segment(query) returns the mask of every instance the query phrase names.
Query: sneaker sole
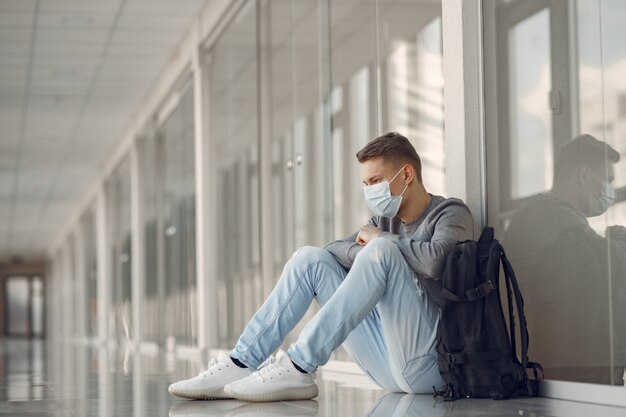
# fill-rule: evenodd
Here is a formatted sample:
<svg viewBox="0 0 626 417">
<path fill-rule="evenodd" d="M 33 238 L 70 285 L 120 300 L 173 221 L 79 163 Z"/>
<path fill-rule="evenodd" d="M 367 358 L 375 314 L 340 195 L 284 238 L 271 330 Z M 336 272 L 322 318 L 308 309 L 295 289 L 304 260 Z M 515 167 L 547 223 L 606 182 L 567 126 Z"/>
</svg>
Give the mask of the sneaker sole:
<svg viewBox="0 0 626 417">
<path fill-rule="evenodd" d="M 293 388 L 275 392 L 264 394 L 251 394 L 237 393 L 230 391 L 224 390 L 225 394 L 229 395 L 233 398 L 244 401 L 255 402 L 287 401 L 292 400 L 309 400 L 318 396 L 319 393 L 317 384 L 309 387 L 299 388 Z"/>
<path fill-rule="evenodd" d="M 229 395 L 225 394 L 223 389 L 218 389 L 210 391 L 200 390 L 194 391 L 188 390 L 186 391 L 168 390 L 169 393 L 175 396 L 182 398 L 196 400 L 214 400 L 233 399 L 233 397 Z"/>
</svg>

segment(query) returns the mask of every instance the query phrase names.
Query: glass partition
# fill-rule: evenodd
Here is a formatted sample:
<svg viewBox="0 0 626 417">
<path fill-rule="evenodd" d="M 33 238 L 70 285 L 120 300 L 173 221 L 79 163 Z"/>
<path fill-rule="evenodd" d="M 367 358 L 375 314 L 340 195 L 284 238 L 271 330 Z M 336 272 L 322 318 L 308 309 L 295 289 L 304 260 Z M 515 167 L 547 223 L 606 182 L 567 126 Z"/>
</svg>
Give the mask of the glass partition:
<svg viewBox="0 0 626 417">
<path fill-rule="evenodd" d="M 441 3 L 415 1 L 397 2 L 354 0 L 332 0 L 330 4 L 330 42 L 332 91 L 331 96 L 332 134 L 332 199 L 334 218 L 333 233 L 330 240 L 350 235 L 367 222 L 372 215 L 364 202 L 360 166 L 355 155 L 368 141 L 388 131 L 397 131 L 407 136 L 416 149 L 422 161 L 422 173 L 425 187 L 429 193 L 445 195 L 445 161 L 443 111 L 443 88 Z M 349 359 L 341 348 L 335 356 L 340 359 Z"/>
<path fill-rule="evenodd" d="M 195 202 L 194 119 L 192 83 L 185 80 L 175 88 L 175 104 L 160 124 L 155 122 L 148 127 L 138 142 L 140 157 L 139 169 L 143 186 L 140 192 L 143 222 L 145 284 L 141 307 L 142 315 L 142 337 L 144 341 L 165 345 L 169 341 L 192 347 L 197 341 L 196 259 L 195 240 L 196 227 Z"/>
<path fill-rule="evenodd" d="M 217 309 L 219 328 L 218 340 L 221 347 L 232 347 L 249 319 L 260 304 L 261 281 L 259 236 L 260 231 L 258 122 L 257 117 L 257 2 L 248 1 L 208 52 L 207 63 L 209 86 L 209 139 L 211 143 L 212 173 L 216 191 L 216 212 L 215 232 L 217 236 L 217 274 L 219 299 Z"/>
<path fill-rule="evenodd" d="M 85 291 L 84 296 L 86 300 L 84 305 L 87 309 L 81 313 L 86 315 L 86 337 L 97 337 L 98 333 L 97 327 L 98 319 L 97 276 L 97 258 L 95 216 L 92 208 L 88 208 L 81 218 L 80 225 L 83 238 L 83 245 L 84 269 L 86 276 L 84 277 L 85 285 Z"/>
<path fill-rule="evenodd" d="M 398 2 L 353 0 L 332 0 L 330 4 L 331 25 L 332 139 L 334 221 L 334 238 L 347 236 L 366 223 L 371 215 L 364 202 L 360 174 L 360 167 L 355 155 L 368 141 L 388 131 L 397 131 L 408 137 L 422 159 L 424 185 L 430 193 L 445 195 L 445 161 L 443 111 L 443 88 L 441 2 L 406 1 Z"/>
<path fill-rule="evenodd" d="M 345 0 L 292 0 L 250 1 L 244 3 L 207 53 L 207 66 L 209 86 L 209 136 L 216 159 L 218 260 L 220 303 L 220 343 L 226 347 L 234 344 L 244 326 L 269 292 L 295 249 L 305 245 L 323 246 L 331 240 L 351 234 L 371 216 L 364 205 L 358 162 L 354 155 L 368 141 L 387 130 L 398 130 L 409 137 L 422 157 L 425 183 L 431 193 L 445 194 L 445 174 L 441 21 L 441 2 L 397 2 Z M 271 264 L 272 276 L 260 281 L 260 229 L 258 160 L 260 153 L 259 143 L 268 150 L 271 175 L 263 192 L 270 194 L 272 243 L 263 259 Z M 301 324 L 286 339 L 286 345 L 300 332 Z M 316 310 L 315 304 L 302 323 Z M 259 141 L 261 131 L 269 136 Z"/>
<path fill-rule="evenodd" d="M 263 68 L 269 87 L 267 91 L 271 103 L 268 123 L 271 127 L 270 137 L 264 146 L 269 146 L 272 157 L 272 227 L 274 239 L 271 255 L 273 270 L 272 283 L 277 281 L 285 264 L 297 248 L 307 245 L 323 246 L 332 238 L 332 209 L 329 185 L 332 175 L 329 155 L 331 135 L 330 55 L 330 2 L 326 0 L 313 0 L 305 1 L 281 0 L 264 3 L 265 13 L 261 23 L 263 29 L 267 34 L 267 43 L 263 49 L 269 59 L 268 66 Z M 306 323 L 318 309 L 317 303 L 313 303 L 303 320 L 285 339 L 285 347 L 294 341 Z"/>
<path fill-rule="evenodd" d="M 110 286 L 111 304 L 109 323 L 109 333 L 119 342 L 131 340 L 131 269 L 130 192 L 130 161 L 128 156 L 122 160 L 106 183 L 107 201 L 107 214 L 108 234 L 111 280 Z"/>
<path fill-rule="evenodd" d="M 616 0 L 604 0 L 600 1 L 580 0 L 575 3 L 578 38 L 580 43 L 577 66 L 579 93 L 577 100 L 580 131 L 590 133 L 610 146 L 600 156 L 600 162 L 594 168 L 601 182 L 615 191 L 615 197 L 601 216 L 589 218 L 591 226 L 602 239 L 597 241 L 600 247 L 598 275 L 608 277 L 607 292 L 601 299 L 608 299 L 603 316 L 607 317 L 609 337 L 608 351 L 609 375 L 606 381 L 612 384 L 622 385 L 626 364 L 626 227 L 626 149 L 626 81 L 623 76 L 623 71 L 626 67 L 626 28 L 623 23 L 626 16 L 626 3 Z M 597 108 L 602 110 L 599 115 Z"/>
<path fill-rule="evenodd" d="M 161 205 L 163 223 L 161 231 L 164 235 L 163 242 L 164 292 L 166 305 L 164 313 L 164 321 L 166 336 L 174 336 L 177 343 L 192 346 L 196 343 L 197 332 L 196 261 L 195 238 L 195 182 L 193 89 L 190 82 L 180 89 L 178 104 L 160 128 L 158 133 L 163 153 L 161 169 L 163 191 Z"/>
<path fill-rule="evenodd" d="M 495 225 L 516 271 L 524 297 L 530 335 L 530 358 L 543 364 L 548 379 L 621 385 L 626 362 L 626 166 L 623 156 L 626 148 L 624 100 L 626 89 L 622 69 L 626 64 L 625 29 L 621 23 L 626 15 L 626 4 L 619 1 L 582 0 L 563 2 L 521 0 L 514 1 L 492 0 L 484 7 L 486 25 L 494 29 L 485 36 L 487 60 L 493 66 L 485 69 L 496 81 L 486 84 L 486 95 L 494 97 L 495 106 L 487 111 L 486 120 L 497 136 L 488 137 L 488 192 L 498 198 L 490 198 L 489 222 Z"/>
<path fill-rule="evenodd" d="M 164 343 L 163 311 L 164 299 L 164 276 L 162 264 L 163 256 L 164 233 L 158 233 L 163 230 L 162 201 L 162 169 L 163 163 L 161 159 L 163 155 L 162 148 L 157 138 L 157 129 L 154 125 L 149 127 L 145 135 L 139 142 L 139 150 L 141 157 L 140 169 L 142 181 L 141 197 L 142 201 L 143 217 L 144 263 L 145 278 L 144 287 L 145 294 L 142 298 L 142 304 L 141 308 L 143 317 L 142 336 L 144 341 L 160 344 Z"/>
</svg>

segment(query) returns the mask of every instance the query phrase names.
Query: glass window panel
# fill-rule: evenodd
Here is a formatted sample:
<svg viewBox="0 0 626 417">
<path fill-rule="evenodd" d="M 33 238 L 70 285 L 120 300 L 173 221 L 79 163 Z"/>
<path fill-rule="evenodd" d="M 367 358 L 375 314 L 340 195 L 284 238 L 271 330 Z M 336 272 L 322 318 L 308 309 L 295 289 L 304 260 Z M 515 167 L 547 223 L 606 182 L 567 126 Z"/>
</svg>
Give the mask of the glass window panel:
<svg viewBox="0 0 626 417">
<path fill-rule="evenodd" d="M 380 97 L 382 126 L 381 133 L 388 131 L 397 131 L 404 134 L 411 140 L 422 160 L 424 185 L 429 192 L 437 194 L 445 194 L 445 169 L 443 107 L 443 81 L 441 19 L 441 2 L 391 2 L 379 1 L 377 16 L 379 31 L 378 38 L 379 50 L 378 63 L 381 73 L 379 81 L 381 93 Z"/>
<path fill-rule="evenodd" d="M 510 132 L 509 139 L 511 168 L 510 193 L 512 199 L 522 198 L 547 190 L 552 183 L 552 126 L 551 113 L 547 99 L 551 90 L 550 27 L 550 11 L 546 8 L 526 18 L 510 28 L 508 33 L 509 39 L 508 54 L 509 58 L 509 84 Z"/>
<path fill-rule="evenodd" d="M 128 155 L 120 163 L 107 182 L 107 216 L 108 232 L 110 245 L 109 250 L 111 266 L 111 315 L 109 319 L 110 332 L 119 341 L 131 339 L 131 259 L 130 202 L 130 161 Z"/>
<path fill-rule="evenodd" d="M 596 137 L 603 138 L 622 158 L 616 163 L 609 159 L 606 151 L 600 169 L 601 179 L 605 181 L 613 180 L 611 184 L 616 191 L 616 201 L 606 212 L 604 227 L 595 230 L 606 239 L 601 243 L 608 243 L 606 250 L 607 258 L 609 323 L 610 329 L 610 350 L 609 354 L 610 374 L 610 384 L 623 385 L 623 378 L 626 371 L 626 227 L 626 150 L 626 80 L 623 75 L 626 68 L 626 27 L 624 23 L 626 16 L 626 5 L 623 1 L 605 0 L 600 2 L 580 0 L 577 5 L 581 8 L 598 6 L 600 40 L 601 50 L 602 95 L 597 100 L 589 99 L 589 108 L 595 100 L 595 106 L 603 109 L 603 119 L 581 119 L 581 131 L 591 130 L 595 126 L 601 125 L 604 131 Z M 591 62 L 585 66 L 593 73 L 598 74 L 598 65 Z M 585 16 L 580 10 L 578 21 L 584 20 Z M 583 124 L 588 120 L 589 125 Z"/>
<path fill-rule="evenodd" d="M 143 189 L 141 191 L 142 203 L 144 222 L 145 267 L 146 271 L 145 287 L 146 295 L 149 299 L 157 294 L 157 226 L 160 201 L 158 191 L 160 172 L 159 168 L 160 166 L 157 154 L 157 148 L 156 131 L 153 128 L 140 143 L 140 149 L 142 162 L 141 169 Z"/>
<path fill-rule="evenodd" d="M 195 318 L 197 312 L 195 290 L 196 279 L 195 264 L 196 260 L 195 241 L 195 183 L 193 90 L 191 82 L 181 88 L 178 104 L 159 129 L 159 146 L 162 151 L 162 165 L 158 165 L 162 171 L 162 194 L 161 205 L 162 215 L 164 294 L 166 305 L 165 309 L 166 337 L 174 337 L 178 343 L 189 345 L 196 343 Z"/>
<path fill-rule="evenodd" d="M 97 318 L 98 310 L 97 287 L 97 259 L 95 219 L 93 208 L 89 208 L 81 218 L 80 228 L 82 228 L 84 249 L 83 250 L 85 273 L 85 290 L 86 304 L 85 302 L 86 311 L 83 312 L 87 318 L 86 328 L 88 336 L 97 336 Z"/>
<path fill-rule="evenodd" d="M 443 79 L 441 23 L 441 2 L 394 2 L 354 0 L 330 1 L 331 31 L 331 76 L 333 92 L 341 92 L 341 104 L 333 104 L 332 119 L 333 178 L 335 237 L 343 237 L 355 231 L 372 216 L 364 203 L 359 164 L 354 156 L 368 141 L 387 131 L 397 131 L 408 137 L 422 159 L 424 184 L 430 193 L 445 195 L 445 167 L 443 109 Z"/>
<path fill-rule="evenodd" d="M 150 126 L 139 144 L 141 159 L 140 169 L 143 187 L 141 191 L 142 204 L 144 223 L 143 227 L 145 280 L 145 295 L 142 299 L 142 311 L 143 321 L 142 336 L 145 341 L 157 343 L 164 343 L 164 278 L 162 265 L 163 259 L 162 250 L 165 234 L 158 231 L 163 230 L 163 217 L 161 208 L 162 202 L 162 190 L 163 166 L 161 159 L 163 155 L 161 142 L 158 138 L 156 126 Z"/>
<path fill-rule="evenodd" d="M 421 157 L 424 182 L 428 192 L 445 195 L 445 167 L 443 113 L 443 84 L 441 18 L 441 2 L 394 2 L 354 0 L 329 1 L 330 48 L 331 114 L 332 121 L 331 144 L 332 188 L 333 226 L 332 235 L 328 240 L 347 236 L 367 222 L 371 215 L 364 201 L 360 175 L 360 167 L 355 155 L 368 141 L 387 131 L 397 131 L 407 136 Z M 347 359 L 345 352 L 339 351 L 338 358 Z"/>
<path fill-rule="evenodd" d="M 377 2 L 354 0 L 341 0 L 330 2 L 331 33 L 330 44 L 332 89 L 336 96 L 341 98 L 341 103 L 333 105 L 332 118 L 332 141 L 333 173 L 334 238 L 345 237 L 367 222 L 371 215 L 364 202 L 360 174 L 360 167 L 355 157 L 356 152 L 360 149 L 380 131 L 378 115 L 380 111 L 379 94 L 379 81 L 377 37 Z"/>
<path fill-rule="evenodd" d="M 213 174 L 216 180 L 216 204 L 217 264 L 219 300 L 218 312 L 220 325 L 218 338 L 221 347 L 233 347 L 253 311 L 260 306 L 260 293 L 261 289 L 259 235 L 259 202 L 257 96 L 258 67 L 257 56 L 257 10 L 255 1 L 247 1 L 208 52 L 209 108 L 209 135 L 214 155 Z"/>
<path fill-rule="evenodd" d="M 271 101 L 270 125 L 272 129 L 270 146 L 272 150 L 274 168 L 273 173 L 274 194 L 272 210 L 275 214 L 273 220 L 277 238 L 273 247 L 275 276 L 279 275 L 285 263 L 297 247 L 307 244 L 322 245 L 327 238 L 325 224 L 317 221 L 325 218 L 325 202 L 324 183 L 329 170 L 324 164 L 324 155 L 327 138 L 325 134 L 324 106 L 333 104 L 320 102 L 327 93 L 324 89 L 328 78 L 328 52 L 325 48 L 326 33 L 322 32 L 327 15 L 326 2 L 282 0 L 268 3 L 267 21 L 262 22 L 268 27 L 268 44 L 270 60 L 268 71 Z M 335 96 L 330 100 L 336 106 L 342 104 Z"/>
<path fill-rule="evenodd" d="M 499 145 L 499 161 L 488 161 L 488 192 L 496 192 L 493 165 L 499 165 L 499 206 L 489 212 L 490 224 L 505 225 L 503 240 L 519 279 L 524 296 L 531 343 L 530 358 L 543 364 L 548 379 L 611 384 L 621 384 L 626 362 L 626 281 L 626 228 L 626 174 L 623 155 L 626 149 L 621 98 L 626 90 L 622 69 L 626 64 L 625 30 L 626 5 L 618 1 L 579 0 L 574 2 L 518 1 L 495 1 L 495 14 L 487 13 L 484 17 L 495 16 L 495 56 L 497 84 L 486 84 L 487 93 L 496 92 L 498 99 L 497 113 L 494 118 L 500 128 L 498 137 L 486 139 Z M 615 188 L 615 203 L 602 206 L 602 192 Z"/>
<path fill-rule="evenodd" d="M 424 177 L 430 192 L 445 194 L 445 168 L 443 114 L 443 82 L 440 2 L 325 1 L 279 0 L 255 2 L 245 2 L 208 53 L 210 145 L 217 157 L 214 165 L 217 194 L 217 256 L 220 345 L 232 346 L 260 302 L 258 174 L 259 102 L 269 102 L 267 125 L 270 137 L 268 144 L 272 175 L 268 180 L 272 203 L 272 247 L 268 249 L 274 272 L 268 281 L 274 283 L 294 249 L 303 245 L 323 245 L 334 237 L 343 237 L 365 223 L 370 216 L 363 199 L 358 163 L 354 155 L 367 141 L 388 130 L 398 130 L 407 135 L 423 157 Z M 259 97 L 258 91 L 266 92 L 268 96 Z M 258 63 L 258 56 L 268 59 Z M 239 236 L 253 236 L 242 241 Z"/>
<path fill-rule="evenodd" d="M 267 33 L 267 45 L 263 45 L 270 62 L 263 69 L 268 86 L 270 109 L 268 124 L 271 128 L 269 143 L 263 145 L 269 147 L 272 160 L 271 187 L 273 243 L 270 249 L 273 271 L 264 292 L 269 293 L 295 249 L 305 245 L 323 246 L 332 236 L 332 207 L 329 203 L 333 197 L 328 190 L 328 184 L 331 177 L 332 161 L 329 157 L 330 135 L 330 111 L 340 112 L 343 100 L 341 91 L 330 92 L 329 5 L 327 1 L 311 0 L 307 1 L 282 0 L 268 2 L 262 25 L 262 32 Z M 299 325 L 284 339 L 285 347 L 294 340 L 317 308 L 315 302 Z"/>
</svg>

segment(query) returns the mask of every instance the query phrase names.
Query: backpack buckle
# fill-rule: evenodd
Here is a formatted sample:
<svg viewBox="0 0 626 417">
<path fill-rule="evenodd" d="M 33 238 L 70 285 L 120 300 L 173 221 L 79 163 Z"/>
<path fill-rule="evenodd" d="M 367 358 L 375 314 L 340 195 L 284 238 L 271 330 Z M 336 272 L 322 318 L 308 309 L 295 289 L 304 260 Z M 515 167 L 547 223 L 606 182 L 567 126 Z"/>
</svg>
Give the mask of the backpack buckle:
<svg viewBox="0 0 626 417">
<path fill-rule="evenodd" d="M 484 297 L 496 289 L 493 281 L 490 279 L 475 288 L 473 288 L 467 291 L 466 292 L 467 299 L 470 301 L 474 301 L 480 298 Z"/>
<path fill-rule="evenodd" d="M 487 295 L 496 289 L 496 288 L 491 278 L 484 283 L 480 286 L 478 287 L 479 289 L 480 296 L 483 297 Z"/>
</svg>

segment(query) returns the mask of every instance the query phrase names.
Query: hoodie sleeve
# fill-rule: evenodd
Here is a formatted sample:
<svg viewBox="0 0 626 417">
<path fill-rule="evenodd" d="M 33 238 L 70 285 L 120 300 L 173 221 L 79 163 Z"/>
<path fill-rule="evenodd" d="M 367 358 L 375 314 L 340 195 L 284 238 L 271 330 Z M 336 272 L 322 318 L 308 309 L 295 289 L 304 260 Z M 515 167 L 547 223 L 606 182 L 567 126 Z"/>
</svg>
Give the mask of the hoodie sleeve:
<svg viewBox="0 0 626 417">
<path fill-rule="evenodd" d="M 349 270 L 351 267 L 357 255 L 363 247 L 355 242 L 358 235 L 359 231 L 356 232 L 342 239 L 337 240 L 325 246 L 326 250 L 333 255 L 337 262 L 341 264 L 344 269 Z M 371 226 L 378 227 L 377 218 L 374 216 L 367 222 L 366 226 Z"/>
<path fill-rule="evenodd" d="M 427 278 L 440 279 L 445 265 L 445 258 L 458 241 L 473 239 L 474 231 L 474 221 L 468 206 L 456 204 L 445 207 L 439 215 L 434 217 L 433 233 L 430 241 L 421 241 L 415 240 L 411 237 L 403 237 L 387 232 L 382 232 L 379 236 L 389 240 L 396 244 L 413 270 L 420 276 Z"/>
</svg>

